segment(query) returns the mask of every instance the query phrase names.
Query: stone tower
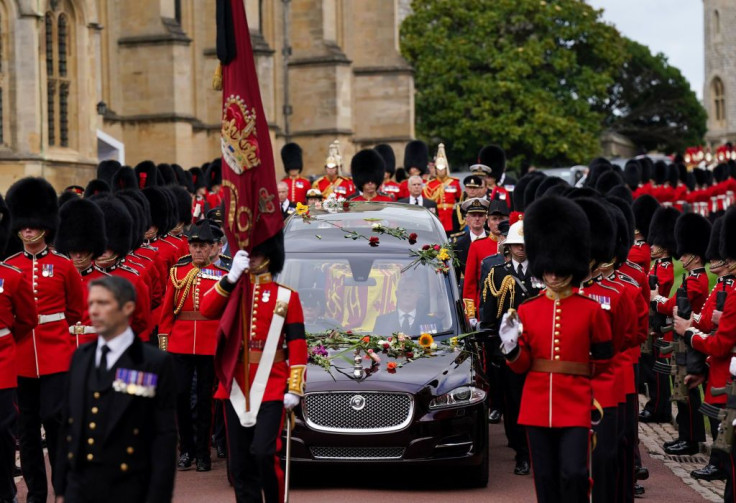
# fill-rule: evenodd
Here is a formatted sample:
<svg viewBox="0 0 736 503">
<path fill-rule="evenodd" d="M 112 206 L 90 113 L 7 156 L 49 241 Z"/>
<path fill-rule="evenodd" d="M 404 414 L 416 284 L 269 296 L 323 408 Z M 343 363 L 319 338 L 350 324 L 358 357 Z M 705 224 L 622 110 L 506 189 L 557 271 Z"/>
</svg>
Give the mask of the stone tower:
<svg viewBox="0 0 736 503">
<path fill-rule="evenodd" d="M 704 26 L 705 73 L 703 99 L 708 115 L 706 141 L 712 148 L 729 141 L 736 142 L 736 32 L 733 28 L 736 24 L 736 3 L 732 0 L 703 0 L 704 12 Z"/>
</svg>

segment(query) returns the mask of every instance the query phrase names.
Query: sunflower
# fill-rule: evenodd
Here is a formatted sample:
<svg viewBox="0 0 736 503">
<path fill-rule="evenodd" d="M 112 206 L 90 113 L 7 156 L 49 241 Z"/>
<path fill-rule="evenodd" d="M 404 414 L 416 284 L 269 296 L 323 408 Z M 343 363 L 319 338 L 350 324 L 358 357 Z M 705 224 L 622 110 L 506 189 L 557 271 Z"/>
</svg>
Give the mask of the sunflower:
<svg viewBox="0 0 736 503">
<path fill-rule="evenodd" d="M 434 341 L 432 336 L 428 333 L 422 333 L 420 337 L 419 336 L 418 344 L 422 347 L 426 349 L 427 349 L 432 345 Z"/>
<path fill-rule="evenodd" d="M 309 206 L 305 205 L 301 203 L 297 203 L 296 207 L 296 211 L 297 215 L 303 216 L 308 214 L 309 212 Z"/>
</svg>

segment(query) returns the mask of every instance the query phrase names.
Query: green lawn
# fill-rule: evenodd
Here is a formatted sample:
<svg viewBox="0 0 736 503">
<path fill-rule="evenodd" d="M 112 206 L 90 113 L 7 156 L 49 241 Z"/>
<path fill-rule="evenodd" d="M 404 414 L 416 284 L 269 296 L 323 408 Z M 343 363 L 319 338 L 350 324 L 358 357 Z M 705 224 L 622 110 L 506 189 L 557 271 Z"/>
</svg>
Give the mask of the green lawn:
<svg viewBox="0 0 736 503">
<path fill-rule="evenodd" d="M 674 286 L 671 295 L 674 295 L 676 289 L 681 285 L 682 281 L 682 276 L 683 272 L 682 263 L 678 260 L 673 260 L 674 264 Z M 713 288 L 717 280 L 717 276 L 711 273 L 706 265 L 706 271 L 708 271 L 709 283 L 709 292 Z"/>
</svg>

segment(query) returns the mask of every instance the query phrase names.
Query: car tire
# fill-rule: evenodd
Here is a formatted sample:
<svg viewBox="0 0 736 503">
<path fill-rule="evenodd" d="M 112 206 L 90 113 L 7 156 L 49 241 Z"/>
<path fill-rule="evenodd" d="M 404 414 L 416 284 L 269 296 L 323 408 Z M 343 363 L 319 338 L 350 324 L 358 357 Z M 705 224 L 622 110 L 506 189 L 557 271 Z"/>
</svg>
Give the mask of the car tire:
<svg viewBox="0 0 736 503">
<path fill-rule="evenodd" d="M 474 488 L 483 488 L 487 487 L 489 480 L 489 449 L 490 451 L 489 441 L 488 408 L 483 407 L 483 418 L 478 433 L 477 445 L 481 445 L 483 450 L 483 456 L 479 465 L 473 467 L 468 471 L 469 475 L 467 479 L 468 486 Z"/>
</svg>

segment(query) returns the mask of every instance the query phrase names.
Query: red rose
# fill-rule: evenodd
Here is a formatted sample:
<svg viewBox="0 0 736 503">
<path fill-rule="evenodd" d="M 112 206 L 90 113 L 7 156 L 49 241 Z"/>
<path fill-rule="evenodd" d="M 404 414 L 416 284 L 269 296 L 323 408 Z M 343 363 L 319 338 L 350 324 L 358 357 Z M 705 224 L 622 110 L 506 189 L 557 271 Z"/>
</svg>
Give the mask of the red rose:
<svg viewBox="0 0 736 503">
<path fill-rule="evenodd" d="M 412 245 L 416 243 L 417 239 L 417 234 L 415 233 L 411 233 L 408 238 L 409 244 Z"/>
<path fill-rule="evenodd" d="M 387 369 L 390 371 L 395 371 L 397 364 L 396 363 L 392 361 L 387 363 Z"/>
<path fill-rule="evenodd" d="M 439 251 L 441 249 L 440 245 L 434 245 L 433 248 L 435 251 Z"/>
<path fill-rule="evenodd" d="M 422 247 L 423 248 L 421 249 L 425 251 L 430 249 L 430 245 L 425 245 Z"/>
<path fill-rule="evenodd" d="M 405 356 L 408 358 L 412 359 L 414 355 L 413 352 L 406 352 Z"/>
<path fill-rule="evenodd" d="M 363 343 L 369 343 L 370 341 L 370 336 L 365 336 L 361 339 Z"/>
<path fill-rule="evenodd" d="M 369 245 L 373 247 L 377 247 L 379 244 L 379 239 L 377 236 L 373 236 L 369 238 Z"/>
<path fill-rule="evenodd" d="M 350 208 L 350 204 L 349 201 L 345 200 L 344 202 L 343 200 L 342 206 L 344 210 L 348 210 Z"/>
</svg>

